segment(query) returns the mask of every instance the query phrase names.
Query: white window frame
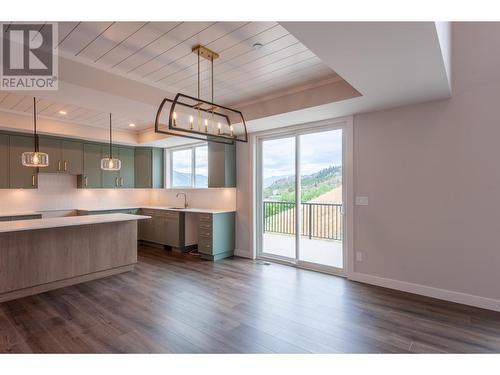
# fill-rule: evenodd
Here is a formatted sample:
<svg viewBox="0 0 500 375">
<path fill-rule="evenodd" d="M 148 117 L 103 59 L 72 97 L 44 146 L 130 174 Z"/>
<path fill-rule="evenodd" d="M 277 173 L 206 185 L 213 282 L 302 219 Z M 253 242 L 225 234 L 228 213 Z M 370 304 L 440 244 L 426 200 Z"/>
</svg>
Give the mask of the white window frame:
<svg viewBox="0 0 500 375">
<path fill-rule="evenodd" d="M 182 146 L 166 148 L 165 151 L 167 163 L 166 162 L 167 169 L 166 173 L 167 179 L 166 187 L 172 189 L 204 189 L 208 187 L 195 187 L 196 177 L 196 148 L 204 146 L 208 146 L 208 142 L 199 142 L 186 146 L 184 145 Z M 172 153 L 178 151 L 183 151 L 186 150 L 191 150 L 191 186 L 172 186 L 173 180 L 173 162 Z"/>
</svg>

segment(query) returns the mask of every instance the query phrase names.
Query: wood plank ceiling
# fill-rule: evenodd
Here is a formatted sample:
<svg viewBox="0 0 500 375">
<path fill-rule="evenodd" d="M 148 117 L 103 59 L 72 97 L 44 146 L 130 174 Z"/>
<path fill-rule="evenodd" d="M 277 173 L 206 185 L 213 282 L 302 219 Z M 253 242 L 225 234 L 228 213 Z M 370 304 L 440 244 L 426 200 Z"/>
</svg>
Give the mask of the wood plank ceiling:
<svg viewBox="0 0 500 375">
<path fill-rule="evenodd" d="M 240 103 L 322 80 L 341 79 L 317 57 L 281 26 L 273 22 L 61 22 L 59 26 L 59 53 L 63 56 L 163 89 L 171 93 L 180 92 L 197 97 L 197 57 L 190 51 L 194 45 L 202 44 L 219 53 L 221 57 L 215 61 L 214 88 L 215 94 L 214 101 L 221 104 Z M 67 106 L 42 99 L 38 105 L 40 115 L 99 126 L 107 126 L 107 114 L 83 108 Z M 14 93 L 2 93 L 0 97 L 0 109 L 27 112 L 32 111 L 30 98 Z M 202 83 L 201 94 L 202 98 L 210 99 L 210 88 L 211 78 L 209 62 L 202 59 Z M 141 119 L 116 116 L 113 123 L 118 127 L 127 128 L 130 123 L 141 123 Z M 256 42 L 263 46 L 258 49 L 253 47 Z M 59 110 L 64 110 L 68 114 L 60 115 Z"/>
</svg>

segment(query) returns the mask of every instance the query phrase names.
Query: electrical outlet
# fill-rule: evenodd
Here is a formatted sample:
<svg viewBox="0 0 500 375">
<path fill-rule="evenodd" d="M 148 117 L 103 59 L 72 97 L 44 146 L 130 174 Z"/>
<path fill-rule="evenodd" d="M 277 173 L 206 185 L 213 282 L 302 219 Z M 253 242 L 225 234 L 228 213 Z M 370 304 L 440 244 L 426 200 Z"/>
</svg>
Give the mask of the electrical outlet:
<svg viewBox="0 0 500 375">
<path fill-rule="evenodd" d="M 356 261 L 358 262 L 362 262 L 363 260 L 363 253 L 360 251 L 356 251 Z"/>
<path fill-rule="evenodd" d="M 355 199 L 355 205 L 359 205 L 357 206 L 364 205 L 368 205 L 368 197 L 366 196 L 356 196 Z"/>
</svg>

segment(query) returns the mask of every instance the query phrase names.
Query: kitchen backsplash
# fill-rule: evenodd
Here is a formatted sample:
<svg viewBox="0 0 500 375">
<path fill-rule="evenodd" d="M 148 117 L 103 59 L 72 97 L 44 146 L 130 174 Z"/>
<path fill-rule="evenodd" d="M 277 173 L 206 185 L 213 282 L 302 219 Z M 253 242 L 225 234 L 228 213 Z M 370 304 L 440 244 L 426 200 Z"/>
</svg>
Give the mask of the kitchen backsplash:
<svg viewBox="0 0 500 375">
<path fill-rule="evenodd" d="M 176 194 L 180 191 L 187 192 L 188 205 L 203 208 L 236 208 L 236 189 L 231 188 L 219 189 L 187 189 L 183 190 L 157 189 L 77 189 L 77 182 L 75 176 L 60 174 L 39 174 L 38 189 L 0 189 L 0 213 L 7 212 L 69 210 L 80 208 L 111 207 L 125 207 L 145 205 L 176 205 L 182 202 L 182 198 L 176 198 Z"/>
</svg>

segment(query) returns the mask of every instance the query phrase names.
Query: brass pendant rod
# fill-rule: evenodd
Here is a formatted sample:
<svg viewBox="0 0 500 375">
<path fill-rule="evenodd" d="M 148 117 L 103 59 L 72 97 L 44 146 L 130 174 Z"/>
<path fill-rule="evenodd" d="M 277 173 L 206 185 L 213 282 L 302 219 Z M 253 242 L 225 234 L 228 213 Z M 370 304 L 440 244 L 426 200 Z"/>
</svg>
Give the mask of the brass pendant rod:
<svg viewBox="0 0 500 375">
<path fill-rule="evenodd" d="M 197 54 L 198 56 L 198 99 L 201 99 L 200 94 L 201 96 L 200 89 L 200 52 L 199 49 Z"/>
<path fill-rule="evenodd" d="M 212 90 L 211 94 L 211 98 L 212 104 L 214 101 L 214 73 L 213 54 L 211 57 L 211 86 Z"/>
</svg>

